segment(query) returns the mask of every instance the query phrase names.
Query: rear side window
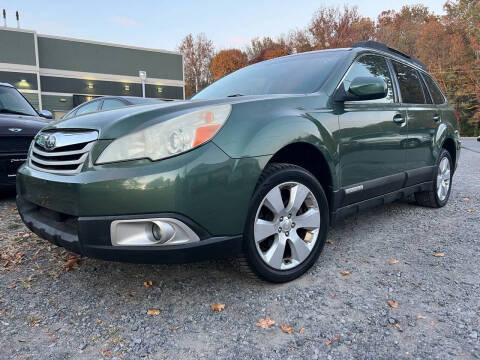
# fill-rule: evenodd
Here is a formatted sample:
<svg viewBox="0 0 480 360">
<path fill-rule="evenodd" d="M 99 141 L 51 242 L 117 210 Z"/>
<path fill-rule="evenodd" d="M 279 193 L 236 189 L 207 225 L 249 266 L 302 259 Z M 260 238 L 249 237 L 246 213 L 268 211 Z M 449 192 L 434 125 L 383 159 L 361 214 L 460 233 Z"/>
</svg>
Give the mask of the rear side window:
<svg viewBox="0 0 480 360">
<path fill-rule="evenodd" d="M 393 64 L 395 71 L 399 84 L 403 103 L 418 104 L 426 104 L 425 97 L 420 78 L 420 76 L 416 70 L 410 67 L 395 61 L 393 61 Z"/>
<path fill-rule="evenodd" d="M 392 82 L 389 69 L 384 57 L 373 55 L 365 55 L 356 60 L 356 61 L 351 67 L 344 81 L 344 85 L 345 91 L 348 91 L 351 82 L 357 77 L 378 77 L 383 79 L 387 83 L 388 93 L 385 98 L 374 100 L 369 100 L 369 102 L 377 102 L 394 103 L 394 95 L 392 87 Z M 363 104 L 368 101 L 362 101 Z"/>
<path fill-rule="evenodd" d="M 445 101 L 444 97 L 441 91 L 435 81 L 428 75 L 424 74 L 424 78 L 429 88 L 435 104 L 443 104 Z"/>
</svg>

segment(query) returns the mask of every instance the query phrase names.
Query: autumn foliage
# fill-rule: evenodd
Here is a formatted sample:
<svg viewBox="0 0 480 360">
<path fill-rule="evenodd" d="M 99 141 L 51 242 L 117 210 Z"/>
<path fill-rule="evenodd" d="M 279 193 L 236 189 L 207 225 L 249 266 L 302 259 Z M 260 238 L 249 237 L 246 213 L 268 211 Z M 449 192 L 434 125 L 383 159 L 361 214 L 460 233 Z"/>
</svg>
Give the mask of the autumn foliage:
<svg viewBox="0 0 480 360">
<path fill-rule="evenodd" d="M 185 63 L 185 71 L 187 75 L 187 64 L 201 62 L 203 75 L 198 77 L 195 84 L 190 83 L 195 76 L 186 76 L 186 88 L 195 92 L 210 82 L 249 64 L 291 54 L 314 50 L 343 47 L 348 47 L 356 42 L 364 40 L 374 40 L 384 42 L 389 46 L 416 57 L 426 64 L 428 70 L 439 82 L 452 105 L 460 115 L 462 135 L 478 135 L 480 127 L 480 0 L 456 0 L 447 2 L 444 6 L 446 14 L 441 16 L 433 13 L 424 5 L 403 6 L 399 11 L 389 10 L 382 11 L 375 20 L 359 14 L 357 7 L 346 7 L 341 8 L 323 7 L 313 14 L 312 20 L 305 28 L 292 30 L 287 35 L 274 39 L 268 37 L 254 38 L 244 50 L 236 49 L 222 50 L 213 57 L 210 51 L 204 51 L 206 58 L 198 55 Z M 195 70 L 194 75 L 199 74 L 199 70 Z M 187 58 L 187 53 L 182 51 Z"/>
<path fill-rule="evenodd" d="M 217 80 L 222 77 L 247 65 L 248 61 L 247 54 L 241 50 L 235 49 L 231 49 L 218 52 L 212 60 L 211 65 L 211 71 L 213 79 Z"/>
</svg>

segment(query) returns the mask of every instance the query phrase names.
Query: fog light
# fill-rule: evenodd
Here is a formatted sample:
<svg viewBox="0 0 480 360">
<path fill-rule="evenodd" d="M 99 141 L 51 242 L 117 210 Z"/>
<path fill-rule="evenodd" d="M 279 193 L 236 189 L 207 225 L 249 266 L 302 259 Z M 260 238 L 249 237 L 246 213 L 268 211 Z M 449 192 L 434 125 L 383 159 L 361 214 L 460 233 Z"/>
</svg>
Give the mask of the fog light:
<svg viewBox="0 0 480 360">
<path fill-rule="evenodd" d="M 111 223 L 111 242 L 113 246 L 145 246 L 178 245 L 192 242 L 196 242 L 200 240 L 198 236 L 185 224 L 178 219 L 168 218 L 156 218 L 154 219 L 144 219 L 116 220 Z"/>
<path fill-rule="evenodd" d="M 157 244 L 162 244 L 166 242 L 172 238 L 175 232 L 174 228 L 169 223 L 161 221 L 156 221 L 152 222 L 152 233 L 154 240 Z"/>
<path fill-rule="evenodd" d="M 161 239 L 161 227 L 156 224 L 152 224 L 152 233 L 155 239 L 155 240 L 160 241 Z"/>
</svg>

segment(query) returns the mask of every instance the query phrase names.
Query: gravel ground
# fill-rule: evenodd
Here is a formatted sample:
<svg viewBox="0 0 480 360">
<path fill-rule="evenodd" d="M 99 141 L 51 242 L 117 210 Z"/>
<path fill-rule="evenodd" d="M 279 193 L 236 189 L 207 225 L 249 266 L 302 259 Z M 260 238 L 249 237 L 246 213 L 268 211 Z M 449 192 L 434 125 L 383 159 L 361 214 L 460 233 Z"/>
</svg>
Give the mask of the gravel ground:
<svg viewBox="0 0 480 360">
<path fill-rule="evenodd" d="M 0 203 L 0 359 L 134 359 L 139 358 L 160 359 L 265 358 L 352 359 L 480 359 L 480 242 L 480 144 L 472 139 L 464 139 L 462 155 L 449 204 L 440 210 L 423 208 L 404 201 L 380 207 L 342 221 L 329 235 L 330 240 L 316 265 L 305 276 L 288 284 L 274 285 L 247 278 L 235 270 L 228 261 L 220 261 L 170 266 L 155 266 L 114 263 L 84 258 L 78 259 L 28 232 L 17 215 L 13 195 L 2 196 Z M 276 323 L 267 329 L 256 326 L 258 321 L 268 316 Z M 221 302 L 226 305 L 222 312 L 214 312 L 210 305 Z M 282 331 L 282 324 L 294 327 L 291 335 Z M 148 309 L 157 310 L 148 315 Z"/>
</svg>

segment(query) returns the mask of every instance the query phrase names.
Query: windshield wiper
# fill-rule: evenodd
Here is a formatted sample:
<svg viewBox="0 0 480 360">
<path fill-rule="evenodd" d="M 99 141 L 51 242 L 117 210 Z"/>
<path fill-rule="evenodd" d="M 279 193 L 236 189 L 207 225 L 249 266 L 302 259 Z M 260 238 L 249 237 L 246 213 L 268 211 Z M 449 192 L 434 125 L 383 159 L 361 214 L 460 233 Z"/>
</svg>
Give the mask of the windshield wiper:
<svg viewBox="0 0 480 360">
<path fill-rule="evenodd" d="M 238 94 L 233 94 L 226 96 L 229 97 L 237 97 L 244 96 L 244 94 L 236 93 Z"/>
<path fill-rule="evenodd" d="M 0 113 L 4 113 L 20 115 L 30 116 L 34 116 L 31 114 L 25 113 L 13 110 L 2 108 L 4 109 L 0 109 Z"/>
</svg>

